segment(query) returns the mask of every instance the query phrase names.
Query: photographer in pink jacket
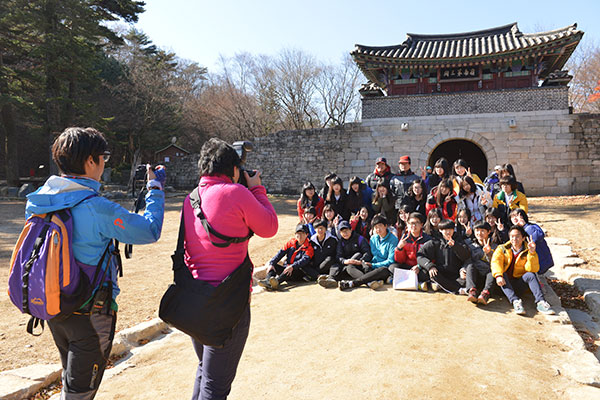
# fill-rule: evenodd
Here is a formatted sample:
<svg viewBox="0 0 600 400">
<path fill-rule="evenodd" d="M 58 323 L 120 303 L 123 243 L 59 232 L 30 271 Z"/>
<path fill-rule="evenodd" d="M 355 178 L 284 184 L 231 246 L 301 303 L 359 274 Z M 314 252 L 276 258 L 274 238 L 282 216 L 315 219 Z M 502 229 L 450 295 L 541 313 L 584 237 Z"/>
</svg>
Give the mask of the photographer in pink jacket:
<svg viewBox="0 0 600 400">
<path fill-rule="evenodd" d="M 198 165 L 200 172 L 199 192 L 202 202 L 202 211 L 213 228 L 222 235 L 233 237 L 247 236 L 251 231 L 264 238 L 275 236 L 278 228 L 278 220 L 274 208 L 268 200 L 265 187 L 261 185 L 260 171 L 251 176 L 241 168 L 242 162 L 235 149 L 227 143 L 217 138 L 212 138 L 203 145 Z M 195 279 L 205 281 L 216 287 L 245 260 L 248 250 L 248 240 L 238 243 L 233 243 L 227 247 L 218 247 L 212 244 L 211 239 L 216 242 L 220 240 L 207 234 L 188 199 L 185 200 L 183 211 L 185 222 L 185 263 Z M 246 310 L 233 330 L 231 339 L 221 348 L 204 345 L 192 339 L 199 361 L 192 398 L 201 400 L 214 399 L 225 399 L 230 391 L 249 331 L 250 319 L 250 305 Z M 247 187 L 239 184 L 241 173 L 246 177 Z"/>
</svg>

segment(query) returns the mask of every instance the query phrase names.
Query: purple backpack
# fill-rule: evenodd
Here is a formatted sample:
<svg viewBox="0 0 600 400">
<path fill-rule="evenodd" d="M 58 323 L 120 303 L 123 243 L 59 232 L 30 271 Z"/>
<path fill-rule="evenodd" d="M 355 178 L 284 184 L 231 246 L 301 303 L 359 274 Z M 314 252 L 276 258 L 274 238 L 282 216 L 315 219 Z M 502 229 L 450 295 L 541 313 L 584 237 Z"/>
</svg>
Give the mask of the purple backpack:
<svg viewBox="0 0 600 400">
<path fill-rule="evenodd" d="M 13 303 L 21 312 L 32 315 L 26 330 L 32 334 L 35 327 L 40 323 L 43 331 L 44 321 L 54 318 L 64 318 L 81 308 L 91 297 L 98 284 L 104 280 L 106 269 L 101 268 L 112 241 L 108 244 L 97 266 L 92 266 L 78 262 L 73 255 L 71 245 L 72 241 L 73 221 L 70 209 L 64 209 L 49 213 L 31 216 L 26 222 L 13 251 L 10 263 L 8 294 Z M 98 277 L 102 269 L 102 276 Z"/>
</svg>

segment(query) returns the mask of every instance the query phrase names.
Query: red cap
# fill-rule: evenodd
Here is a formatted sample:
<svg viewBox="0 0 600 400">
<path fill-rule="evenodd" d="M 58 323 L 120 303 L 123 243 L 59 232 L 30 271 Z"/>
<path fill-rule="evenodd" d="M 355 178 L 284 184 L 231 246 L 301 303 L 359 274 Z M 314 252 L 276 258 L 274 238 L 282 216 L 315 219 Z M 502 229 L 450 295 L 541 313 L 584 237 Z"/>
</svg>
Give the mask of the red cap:
<svg viewBox="0 0 600 400">
<path fill-rule="evenodd" d="M 407 155 L 403 155 L 405 156 L 400 157 L 399 162 L 402 163 L 411 163 L 411 160 L 409 156 Z"/>
</svg>

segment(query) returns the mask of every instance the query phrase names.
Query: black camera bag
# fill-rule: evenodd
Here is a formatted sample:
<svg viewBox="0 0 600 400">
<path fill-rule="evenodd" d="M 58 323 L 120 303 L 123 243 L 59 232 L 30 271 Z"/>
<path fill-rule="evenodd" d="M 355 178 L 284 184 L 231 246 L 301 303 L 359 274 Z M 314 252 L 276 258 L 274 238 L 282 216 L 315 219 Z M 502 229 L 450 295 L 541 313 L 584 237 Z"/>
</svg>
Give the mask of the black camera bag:
<svg viewBox="0 0 600 400">
<path fill-rule="evenodd" d="M 185 234 L 183 208 L 178 238 L 177 247 L 172 257 L 173 262 L 174 280 L 162 297 L 159 309 L 159 317 L 164 321 L 187 334 L 203 344 L 215 347 L 223 347 L 226 341 L 231 337 L 233 328 L 237 325 L 246 307 L 248 306 L 253 267 L 248 254 L 242 263 L 216 287 L 207 282 L 195 279 L 184 262 L 184 238 Z M 220 247 L 226 247 L 233 243 L 240 243 L 247 240 L 252 236 L 253 232 L 245 237 L 234 238 L 219 234 L 209 224 L 201 210 L 201 202 L 197 188 L 190 195 L 190 201 L 197 216 L 201 221 L 213 245 Z M 215 243 L 210 238 L 211 234 L 227 242 Z"/>
</svg>

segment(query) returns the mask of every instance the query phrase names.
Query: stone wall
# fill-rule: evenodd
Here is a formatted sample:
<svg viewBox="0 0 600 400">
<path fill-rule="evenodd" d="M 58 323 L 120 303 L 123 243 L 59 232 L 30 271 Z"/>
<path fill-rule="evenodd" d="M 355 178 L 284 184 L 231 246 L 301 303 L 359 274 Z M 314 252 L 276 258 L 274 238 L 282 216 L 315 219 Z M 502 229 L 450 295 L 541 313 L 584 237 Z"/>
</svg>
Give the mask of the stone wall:
<svg viewBox="0 0 600 400">
<path fill-rule="evenodd" d="M 570 132 L 577 147 L 576 158 L 570 167 L 575 175 L 573 182 L 573 188 L 575 193 L 593 193 L 600 192 L 600 114 L 574 114 L 573 123 L 570 128 Z"/>
<path fill-rule="evenodd" d="M 199 180 L 198 164 L 199 154 L 192 154 L 190 155 L 166 164 L 167 172 L 167 185 L 172 186 L 177 189 L 190 189 L 196 186 Z"/>
<path fill-rule="evenodd" d="M 362 120 L 378 118 L 469 114 L 550 110 L 568 110 L 568 89 L 565 85 L 558 87 L 546 87 L 523 89 L 512 89 L 466 92 L 392 96 L 367 98 L 362 98 Z"/>
<path fill-rule="evenodd" d="M 260 169 L 263 175 L 263 182 L 270 193 L 298 194 L 303 184 L 309 179 L 319 188 L 326 173 L 336 171 L 346 183 L 354 174 L 363 178 L 372 171 L 375 159 L 381 156 L 386 156 L 394 169 L 400 155 L 408 154 L 413 159 L 413 169 L 427 165 L 434 148 L 447 141 L 457 139 L 474 142 L 486 156 L 489 168 L 509 161 L 514 165 L 518 179 L 523 183 L 528 195 L 592 194 L 600 191 L 600 115 L 570 114 L 567 109 L 555 110 L 458 115 L 422 116 L 371 119 L 336 129 L 324 129 L 297 131 L 284 131 L 254 140 L 256 152 L 248 154 L 248 167 Z M 186 162 L 169 167 L 169 184 L 181 188 L 191 188 L 197 181 L 197 156 L 190 156 Z M 402 123 L 408 123 L 408 130 L 401 130 Z M 509 120 L 514 120 L 514 127 L 509 126 Z"/>
</svg>

